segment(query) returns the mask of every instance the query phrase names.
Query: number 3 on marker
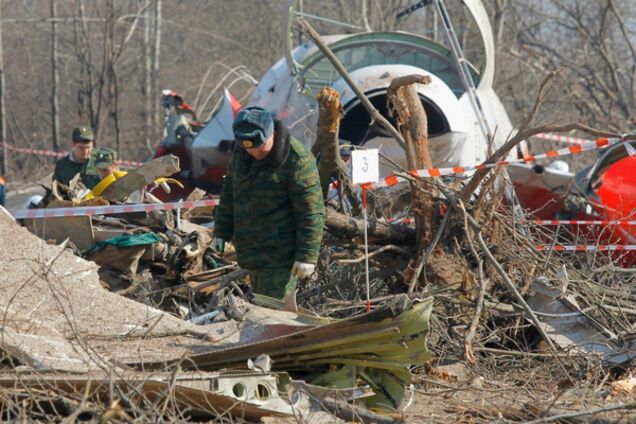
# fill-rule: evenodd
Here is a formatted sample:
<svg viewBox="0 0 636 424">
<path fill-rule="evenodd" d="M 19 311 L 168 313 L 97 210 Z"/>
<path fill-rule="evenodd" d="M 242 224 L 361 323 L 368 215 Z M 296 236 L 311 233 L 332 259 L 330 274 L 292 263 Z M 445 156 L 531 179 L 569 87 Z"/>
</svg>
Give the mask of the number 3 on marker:
<svg viewBox="0 0 636 424">
<path fill-rule="evenodd" d="M 378 149 L 369 149 L 367 150 L 354 150 L 351 157 L 352 167 L 352 182 L 355 184 L 370 183 L 377 182 L 379 177 L 379 166 Z"/>
</svg>

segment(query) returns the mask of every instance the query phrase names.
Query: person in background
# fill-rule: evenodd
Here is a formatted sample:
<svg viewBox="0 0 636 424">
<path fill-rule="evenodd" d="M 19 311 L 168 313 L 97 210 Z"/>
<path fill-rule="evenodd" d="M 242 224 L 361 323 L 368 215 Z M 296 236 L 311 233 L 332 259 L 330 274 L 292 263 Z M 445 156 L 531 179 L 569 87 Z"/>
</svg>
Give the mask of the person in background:
<svg viewBox="0 0 636 424">
<path fill-rule="evenodd" d="M 314 157 L 303 144 L 289 134 L 280 121 L 274 119 L 271 113 L 259 107 L 250 107 L 239 112 L 233 124 L 233 130 L 236 141 L 233 157 L 224 180 L 219 204 L 216 210 L 213 247 L 222 252 L 225 241 L 233 240 L 239 265 L 248 271 L 254 292 L 283 300 L 285 310 L 296 311 L 296 287 L 299 278 L 309 277 L 314 271 L 322 241 L 325 213 L 321 187 Z"/>
<path fill-rule="evenodd" d="M 127 171 L 120 171 L 117 162 L 117 152 L 109 148 L 101 148 L 96 150 L 92 154 L 92 160 L 99 177 L 100 181 L 93 187 L 91 191 L 81 199 L 85 201 L 101 196 L 104 191 L 112 184 L 119 179 L 127 175 Z"/>
<path fill-rule="evenodd" d="M 94 134 L 92 129 L 87 126 L 79 126 L 74 129 L 72 133 L 71 152 L 67 156 L 60 159 L 56 162 L 53 179 L 64 185 L 69 185 L 69 182 L 79 173 L 82 182 L 86 188 L 91 189 L 100 182 L 100 178 L 97 171 L 94 166 L 91 155 L 94 145 Z"/>
<path fill-rule="evenodd" d="M 100 148 L 93 153 L 93 157 L 94 165 L 97 170 L 100 180 L 102 180 L 111 174 L 119 172 L 119 168 L 116 161 L 117 159 L 117 152 L 112 149 L 108 148 Z"/>
</svg>

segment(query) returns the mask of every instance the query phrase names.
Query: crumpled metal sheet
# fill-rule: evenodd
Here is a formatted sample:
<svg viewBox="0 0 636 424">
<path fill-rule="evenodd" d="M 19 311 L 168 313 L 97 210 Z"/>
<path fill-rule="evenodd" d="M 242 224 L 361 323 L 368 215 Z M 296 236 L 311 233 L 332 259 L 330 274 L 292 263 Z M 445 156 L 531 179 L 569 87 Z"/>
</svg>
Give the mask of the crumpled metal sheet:
<svg viewBox="0 0 636 424">
<path fill-rule="evenodd" d="M 559 347 L 576 353 L 593 353 L 601 355 L 603 360 L 615 365 L 619 365 L 629 361 L 636 357 L 636 341 L 619 337 L 601 325 L 582 311 L 576 302 L 572 297 L 563 296 L 561 291 L 551 288 L 541 280 L 534 280 L 533 285 L 535 293 L 528 301 L 528 305 L 532 308 L 546 333 Z"/>
<path fill-rule="evenodd" d="M 188 416 L 197 419 L 214 419 L 224 412 L 248 420 L 258 421 L 263 417 L 292 417 L 303 412 L 308 416 L 309 410 L 302 411 L 281 397 L 278 392 L 276 375 L 268 373 L 249 372 L 237 373 L 202 373 L 198 372 L 182 373 L 161 372 L 151 373 L 125 371 L 108 375 L 101 373 L 67 374 L 46 375 L 42 374 L 0 374 L 0 387 L 13 388 L 35 388 L 49 392 L 56 391 L 71 395 L 80 393 L 93 400 L 98 401 L 108 398 L 109 387 L 117 386 L 123 394 L 134 388 L 135 393 L 141 393 L 148 399 L 159 404 L 170 396 L 180 411 L 187 411 Z"/>
<path fill-rule="evenodd" d="M 431 357 L 425 346 L 425 338 L 428 332 L 428 322 L 432 308 L 432 298 L 412 301 L 405 295 L 400 295 L 388 304 L 369 313 L 321 325 L 296 327 L 281 325 L 275 326 L 278 336 L 262 340 L 262 334 L 257 334 L 259 341 L 253 341 L 242 336 L 239 343 L 229 347 L 213 347 L 207 352 L 192 355 L 187 362 L 179 363 L 183 367 L 195 367 L 202 370 L 213 370 L 225 368 L 244 368 L 245 361 L 261 354 L 268 354 L 273 361 L 273 370 L 300 371 L 318 373 L 333 367 L 349 367 L 356 374 L 352 381 L 362 379 L 370 384 L 376 395 L 365 400 L 369 406 L 381 406 L 389 408 L 398 408 L 404 396 L 404 390 L 410 379 L 409 366 L 422 365 Z M 168 365 L 177 365 L 176 361 L 171 363 L 159 362 L 135 362 L 128 365 L 146 369 L 153 368 L 160 369 Z M 279 311 L 270 311 L 273 316 L 281 316 L 286 313 Z"/>
</svg>

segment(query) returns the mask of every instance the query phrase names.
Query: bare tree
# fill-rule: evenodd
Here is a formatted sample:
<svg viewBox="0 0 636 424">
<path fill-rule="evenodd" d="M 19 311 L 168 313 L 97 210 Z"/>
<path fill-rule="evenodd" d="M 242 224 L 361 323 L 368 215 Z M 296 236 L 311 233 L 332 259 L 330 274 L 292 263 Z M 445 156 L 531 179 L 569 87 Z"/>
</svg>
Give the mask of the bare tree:
<svg viewBox="0 0 636 424">
<path fill-rule="evenodd" d="M 152 151 L 152 137 L 155 132 L 153 129 L 153 123 L 152 104 L 153 100 L 152 95 L 152 70 L 151 49 L 150 45 L 151 39 L 151 31 L 152 27 L 151 22 L 151 0 L 145 0 L 144 6 L 145 10 L 144 15 L 144 27 L 143 50 L 144 65 L 143 74 L 142 92 L 145 102 L 145 108 L 144 112 L 145 122 L 144 132 L 145 136 L 145 144 L 149 151 Z"/>
<path fill-rule="evenodd" d="M 5 99 L 4 64 L 4 57 L 2 33 L 2 18 L 1 3 L 0 6 L 0 141 L 3 146 L 2 164 L 1 175 L 7 175 L 9 171 L 8 164 L 8 156 L 7 158 L 8 149 L 6 143 L 6 122 Z"/>
<path fill-rule="evenodd" d="M 59 108 L 58 89 L 60 81 L 59 77 L 58 60 L 58 39 L 57 24 L 56 20 L 57 16 L 57 0 L 50 0 L 51 30 L 51 69 L 52 73 L 51 96 L 51 110 L 52 132 L 53 150 L 58 151 L 59 149 Z"/>
<path fill-rule="evenodd" d="M 636 12 L 636 5 L 632 2 L 617 2 L 613 0 L 586 0 L 582 1 L 552 0 L 530 3 L 518 1 L 490 0 L 490 4 L 496 10 L 499 58 L 500 79 L 497 87 L 514 97 L 507 102 L 515 110 L 529 106 L 520 97 L 518 92 L 527 92 L 528 86 L 537 87 L 539 79 L 529 80 L 522 75 L 542 75 L 551 70 L 565 69 L 561 91 L 556 98 L 547 100 L 548 105 L 552 101 L 552 111 L 558 110 L 561 118 L 571 120 L 582 119 L 593 126 L 623 132 L 632 126 L 636 110 L 636 49 L 632 24 L 626 18 Z"/>
<path fill-rule="evenodd" d="M 151 74 L 152 88 L 151 92 L 153 101 L 151 102 L 152 106 L 152 128 L 156 131 L 157 122 L 160 122 L 159 117 L 159 110 L 157 101 L 159 97 L 159 67 L 161 38 L 161 30 L 162 26 L 161 21 L 161 0 L 155 0 L 154 7 L 153 34 L 154 46 L 152 56 L 152 72 Z"/>
</svg>

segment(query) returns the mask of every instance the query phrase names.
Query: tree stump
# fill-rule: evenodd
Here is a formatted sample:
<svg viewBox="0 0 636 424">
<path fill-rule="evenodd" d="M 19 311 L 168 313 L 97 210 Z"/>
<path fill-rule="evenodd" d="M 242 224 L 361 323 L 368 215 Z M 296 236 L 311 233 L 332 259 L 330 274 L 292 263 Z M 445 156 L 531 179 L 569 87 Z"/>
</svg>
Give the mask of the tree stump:
<svg viewBox="0 0 636 424">
<path fill-rule="evenodd" d="M 431 80 L 429 76 L 415 75 L 410 75 L 394 79 L 389 86 L 389 99 L 392 106 L 391 111 L 396 116 L 399 128 L 406 142 L 405 148 L 408 166 L 410 170 L 429 168 L 433 168 L 428 146 L 428 123 L 426 114 L 414 85 L 415 83 L 428 84 Z M 435 197 L 436 191 L 434 185 L 427 181 L 411 182 L 412 211 L 414 215 L 416 227 L 416 240 L 418 255 L 412 260 L 404 274 L 405 280 L 409 286 L 409 292 L 412 292 L 420 276 L 424 263 L 425 250 L 432 241 L 435 228 Z"/>
<path fill-rule="evenodd" d="M 338 136 L 342 107 L 339 93 L 331 87 L 327 87 L 318 92 L 317 99 L 319 107 L 319 115 L 316 141 L 312 149 L 315 154 L 320 152 L 320 159 L 318 163 L 318 170 L 324 199 L 327 199 L 330 185 L 332 180 L 336 180 L 339 197 L 339 209 L 342 209 L 342 202 L 346 195 L 351 204 L 354 215 L 360 214 L 360 203 L 354 192 L 350 179 L 346 171 L 346 166 L 340 155 L 340 148 Z"/>
</svg>

